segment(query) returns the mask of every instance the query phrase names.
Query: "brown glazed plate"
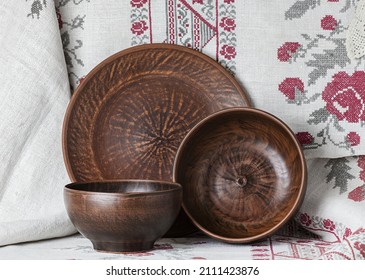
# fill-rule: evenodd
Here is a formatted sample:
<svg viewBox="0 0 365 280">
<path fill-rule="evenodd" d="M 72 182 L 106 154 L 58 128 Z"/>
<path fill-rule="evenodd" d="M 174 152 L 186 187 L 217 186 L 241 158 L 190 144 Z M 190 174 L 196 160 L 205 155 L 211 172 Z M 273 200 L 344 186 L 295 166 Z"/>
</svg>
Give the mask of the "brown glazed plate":
<svg viewBox="0 0 365 280">
<path fill-rule="evenodd" d="M 64 119 L 63 136 L 63 151 L 66 168 L 72 181 L 94 181 L 120 179 L 142 179 L 171 181 L 173 177 L 173 163 L 176 152 L 183 138 L 194 125 L 207 116 L 225 108 L 249 106 L 249 100 L 237 81 L 218 63 L 200 52 L 180 46 L 164 44 L 148 44 L 127 49 L 116 54 L 103 61 L 90 72 L 72 96 Z M 170 233 L 174 231 L 173 235 L 182 234 L 189 227 L 180 216 Z"/>
<path fill-rule="evenodd" d="M 259 240 L 272 234 L 287 222 L 294 214 L 301 204 L 305 193 L 307 173 L 306 164 L 301 147 L 292 131 L 280 120 L 267 112 L 251 108 L 231 108 L 215 113 L 198 123 L 187 135 L 180 146 L 175 159 L 174 168 L 174 180 L 183 186 L 183 208 L 194 224 L 204 232 L 214 238 L 231 243 L 246 243 Z"/>
</svg>

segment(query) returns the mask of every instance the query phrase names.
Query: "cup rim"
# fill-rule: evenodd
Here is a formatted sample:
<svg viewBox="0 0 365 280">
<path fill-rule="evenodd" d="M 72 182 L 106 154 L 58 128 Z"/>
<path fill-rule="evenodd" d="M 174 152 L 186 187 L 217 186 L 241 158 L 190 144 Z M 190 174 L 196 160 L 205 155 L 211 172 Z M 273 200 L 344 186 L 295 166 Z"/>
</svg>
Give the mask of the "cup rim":
<svg viewBox="0 0 365 280">
<path fill-rule="evenodd" d="M 145 194 L 151 195 L 155 195 L 178 191 L 182 191 L 182 187 L 179 183 L 160 180 L 138 179 L 115 179 L 113 180 L 99 180 L 91 181 L 73 182 L 68 184 L 64 186 L 64 192 L 79 194 L 101 195 L 124 196 L 130 196 L 147 195 Z M 75 189 L 73 187 L 86 185 L 91 184 L 113 184 L 113 183 L 117 184 L 130 183 L 156 183 L 173 186 L 171 188 L 164 190 L 149 191 L 127 192 L 103 192 L 102 187 L 100 190 L 96 191 L 85 190 Z"/>
</svg>

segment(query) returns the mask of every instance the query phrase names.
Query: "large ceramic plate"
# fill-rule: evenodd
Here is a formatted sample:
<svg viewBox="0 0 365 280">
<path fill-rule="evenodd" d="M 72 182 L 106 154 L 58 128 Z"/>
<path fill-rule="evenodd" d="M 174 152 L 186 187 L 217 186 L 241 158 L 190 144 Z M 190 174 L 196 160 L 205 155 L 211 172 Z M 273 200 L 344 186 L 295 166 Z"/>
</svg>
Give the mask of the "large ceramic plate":
<svg viewBox="0 0 365 280">
<path fill-rule="evenodd" d="M 183 138 L 194 125 L 207 116 L 224 108 L 241 106 L 245 107 L 249 105 L 249 101 L 244 91 L 230 73 L 214 60 L 199 52 L 183 47 L 165 44 L 149 44 L 135 47 L 122 51 L 108 58 L 91 71 L 73 95 L 65 115 L 63 133 L 63 148 L 65 164 L 72 181 L 90 181 L 108 179 L 151 179 L 168 181 L 173 179 L 173 163 L 176 152 Z"/>
</svg>

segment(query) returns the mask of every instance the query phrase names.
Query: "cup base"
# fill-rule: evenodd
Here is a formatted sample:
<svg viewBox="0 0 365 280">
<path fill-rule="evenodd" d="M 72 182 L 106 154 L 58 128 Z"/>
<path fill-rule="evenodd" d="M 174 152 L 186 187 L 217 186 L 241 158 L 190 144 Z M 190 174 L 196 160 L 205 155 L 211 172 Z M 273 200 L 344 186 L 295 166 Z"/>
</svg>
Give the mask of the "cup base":
<svg viewBox="0 0 365 280">
<path fill-rule="evenodd" d="M 131 243 L 127 242 L 121 243 L 114 242 L 92 241 L 93 246 L 94 250 L 99 251 L 97 252 L 114 253 L 126 253 L 131 252 L 131 253 L 148 251 L 153 249 L 154 241 L 146 242 L 141 242 Z"/>
</svg>

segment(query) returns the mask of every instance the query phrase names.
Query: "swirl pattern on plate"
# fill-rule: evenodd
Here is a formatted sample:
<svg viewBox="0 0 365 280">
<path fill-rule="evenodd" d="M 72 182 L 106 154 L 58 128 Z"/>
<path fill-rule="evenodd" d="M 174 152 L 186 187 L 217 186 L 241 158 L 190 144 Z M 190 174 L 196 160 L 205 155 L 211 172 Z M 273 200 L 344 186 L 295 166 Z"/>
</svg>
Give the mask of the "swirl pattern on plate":
<svg viewBox="0 0 365 280">
<path fill-rule="evenodd" d="M 108 179 L 149 179 L 172 180 L 172 160 L 183 137 L 198 121 L 215 112 L 225 108 L 240 106 L 246 107 L 249 103 L 244 91 L 228 72 L 211 58 L 191 49 L 165 44 L 151 44 L 128 49 L 113 56 L 103 62 L 90 72 L 73 96 L 65 116 L 63 140 L 65 161 L 68 172 L 73 181 L 84 181 Z"/>
</svg>

